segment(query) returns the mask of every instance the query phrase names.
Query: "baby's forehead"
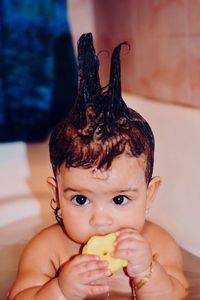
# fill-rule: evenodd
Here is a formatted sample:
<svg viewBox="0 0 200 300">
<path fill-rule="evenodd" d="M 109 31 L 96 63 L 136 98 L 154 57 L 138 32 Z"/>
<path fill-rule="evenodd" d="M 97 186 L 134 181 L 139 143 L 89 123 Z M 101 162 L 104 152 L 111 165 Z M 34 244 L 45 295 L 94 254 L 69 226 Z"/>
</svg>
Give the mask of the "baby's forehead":
<svg viewBox="0 0 200 300">
<path fill-rule="evenodd" d="M 145 156 L 137 158 L 122 154 L 114 159 L 110 167 L 106 169 L 102 168 L 99 169 L 97 166 L 85 169 L 82 167 L 71 167 L 67 168 L 63 163 L 61 167 L 58 175 L 60 178 L 62 183 L 66 185 L 76 185 L 77 181 L 83 185 L 91 185 L 95 186 L 97 183 L 100 184 L 102 183 L 111 184 L 112 186 L 123 185 L 127 187 L 134 184 L 138 185 L 141 183 L 145 182 L 145 172 L 146 160 Z"/>
</svg>

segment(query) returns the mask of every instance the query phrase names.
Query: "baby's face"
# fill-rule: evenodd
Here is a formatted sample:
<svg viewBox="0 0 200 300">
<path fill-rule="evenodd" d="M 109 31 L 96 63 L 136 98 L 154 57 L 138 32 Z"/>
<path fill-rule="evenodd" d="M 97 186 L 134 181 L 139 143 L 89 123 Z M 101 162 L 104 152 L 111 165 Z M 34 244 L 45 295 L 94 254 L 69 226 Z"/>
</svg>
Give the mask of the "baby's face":
<svg viewBox="0 0 200 300">
<path fill-rule="evenodd" d="M 109 170 L 103 171 L 93 168 L 89 169 L 77 168 L 65 168 L 63 165 L 57 178 L 60 205 L 65 229 L 69 237 L 74 241 L 81 244 L 86 242 L 88 238 L 94 235 L 102 235 L 116 231 L 122 228 L 132 228 L 142 232 L 145 219 L 145 213 L 148 204 L 147 197 L 147 187 L 145 179 L 145 162 L 141 158 L 137 159 L 123 154 L 114 160 Z"/>
</svg>

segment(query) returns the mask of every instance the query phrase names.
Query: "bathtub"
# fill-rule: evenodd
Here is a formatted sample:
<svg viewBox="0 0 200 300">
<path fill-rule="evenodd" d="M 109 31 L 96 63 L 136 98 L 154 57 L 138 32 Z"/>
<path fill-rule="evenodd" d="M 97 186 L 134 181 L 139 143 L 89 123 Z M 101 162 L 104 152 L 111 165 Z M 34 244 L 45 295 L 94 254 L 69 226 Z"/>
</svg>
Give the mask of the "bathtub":
<svg viewBox="0 0 200 300">
<path fill-rule="evenodd" d="M 200 126 L 200 110 L 196 110 L 147 100 L 141 97 L 124 94 L 124 98 L 130 106 L 142 114 L 150 123 L 154 132 L 156 141 L 155 164 L 154 174 L 162 176 L 162 184 L 154 206 L 150 212 L 149 219 L 159 224 L 169 231 L 177 241 L 183 252 L 185 273 L 191 284 L 192 290 L 190 299 L 200 299 L 200 229 L 199 214 L 200 208 L 199 165 L 200 142 L 199 138 Z M 46 177 L 52 174 L 48 156 L 48 141 L 36 144 L 14 143 L 0 144 L 0 180 L 1 184 L 0 195 L 0 259 L 1 263 L 0 272 L 0 299 L 6 299 L 6 295 L 16 275 L 19 258 L 24 246 L 38 231 L 54 222 L 54 217 L 49 204 L 51 196 L 46 183 Z"/>
<path fill-rule="evenodd" d="M 49 204 L 51 196 L 46 183 L 46 177 L 52 174 L 49 163 L 48 156 L 48 146 L 47 142 L 27 145 L 24 143 L 20 142 L 16 143 L 0 144 L 0 181 L 1 185 L 0 192 L 0 300 L 6 299 L 6 295 L 16 275 L 19 258 L 25 244 L 40 230 L 49 224 L 54 223 L 54 218 Z"/>
</svg>

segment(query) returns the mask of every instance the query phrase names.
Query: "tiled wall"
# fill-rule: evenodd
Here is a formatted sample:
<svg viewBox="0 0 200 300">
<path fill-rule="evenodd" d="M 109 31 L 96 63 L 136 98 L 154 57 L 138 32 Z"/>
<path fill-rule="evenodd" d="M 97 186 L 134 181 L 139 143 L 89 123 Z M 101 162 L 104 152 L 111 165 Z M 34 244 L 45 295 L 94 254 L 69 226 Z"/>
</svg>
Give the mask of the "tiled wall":
<svg viewBox="0 0 200 300">
<path fill-rule="evenodd" d="M 125 40 L 129 42 L 131 46 L 131 50 L 129 53 L 125 47 L 122 53 L 122 72 L 123 86 L 124 90 L 136 94 L 163 101 L 177 103 L 200 108 L 200 0 L 90 0 L 69 0 L 71 11 L 71 21 L 75 36 L 85 31 L 83 30 L 94 32 L 96 43 L 98 50 L 111 50 L 117 43 Z M 100 55 L 102 63 L 101 74 L 103 83 L 107 83 L 109 59 L 109 55 L 105 52 Z"/>
</svg>

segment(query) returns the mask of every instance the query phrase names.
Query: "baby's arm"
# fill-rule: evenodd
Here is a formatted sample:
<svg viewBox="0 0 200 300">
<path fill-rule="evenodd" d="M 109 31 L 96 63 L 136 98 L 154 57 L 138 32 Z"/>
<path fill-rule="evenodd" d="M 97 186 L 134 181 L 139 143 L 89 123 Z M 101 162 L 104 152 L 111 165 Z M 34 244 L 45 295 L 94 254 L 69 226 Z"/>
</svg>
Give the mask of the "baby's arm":
<svg viewBox="0 0 200 300">
<path fill-rule="evenodd" d="M 27 245 L 21 259 L 17 279 L 9 293 L 8 300 L 22 300 L 26 299 L 31 300 L 42 300 L 46 299 L 51 300 L 64 300 L 68 299 L 79 300 L 83 299 L 92 294 L 96 294 L 96 295 L 107 292 L 108 286 L 104 284 L 100 285 L 95 285 L 92 281 L 98 280 L 106 277 L 110 275 L 106 262 L 101 262 L 98 257 L 86 255 L 78 255 L 67 261 L 60 268 L 59 256 L 54 249 L 55 245 L 59 249 L 59 245 L 53 237 L 48 235 L 49 232 L 42 232 Z"/>
<path fill-rule="evenodd" d="M 56 271 L 55 263 L 51 260 L 52 250 L 52 245 L 51 236 L 49 239 L 49 233 L 51 230 L 46 229 L 39 234 L 28 243 L 24 250 L 20 260 L 17 278 L 9 293 L 8 300 L 19 299 L 56 299 L 65 300 L 59 288 L 57 278 L 55 277 Z"/>
<path fill-rule="evenodd" d="M 187 290 L 188 286 L 187 282 L 183 274 L 181 257 L 179 248 L 178 250 L 175 244 L 169 246 L 164 250 L 168 251 L 167 259 L 162 259 L 161 254 L 155 255 L 152 265 L 152 273 L 148 282 L 141 287 L 140 289 L 136 290 L 137 295 L 138 299 L 153 300 L 175 300 L 186 299 L 187 294 L 188 294 Z M 137 284 L 145 275 L 149 273 L 149 270 L 143 274 L 135 280 L 132 281 L 133 286 L 137 286 Z M 163 256 L 164 252 L 163 250 Z"/>
<path fill-rule="evenodd" d="M 186 299 L 188 285 L 183 273 L 182 258 L 180 250 L 176 243 L 171 236 L 159 227 L 152 225 L 151 228 L 155 232 L 151 232 L 151 242 L 137 232 L 131 230 L 122 230 L 117 240 L 116 250 L 115 255 L 124 258 L 128 260 L 127 272 L 131 279 L 132 287 L 135 287 L 135 291 L 139 300 L 175 300 Z M 142 279 L 147 277 L 147 281 L 144 285 Z M 156 254 L 153 258 L 152 266 L 151 267 L 152 254 Z"/>
</svg>

